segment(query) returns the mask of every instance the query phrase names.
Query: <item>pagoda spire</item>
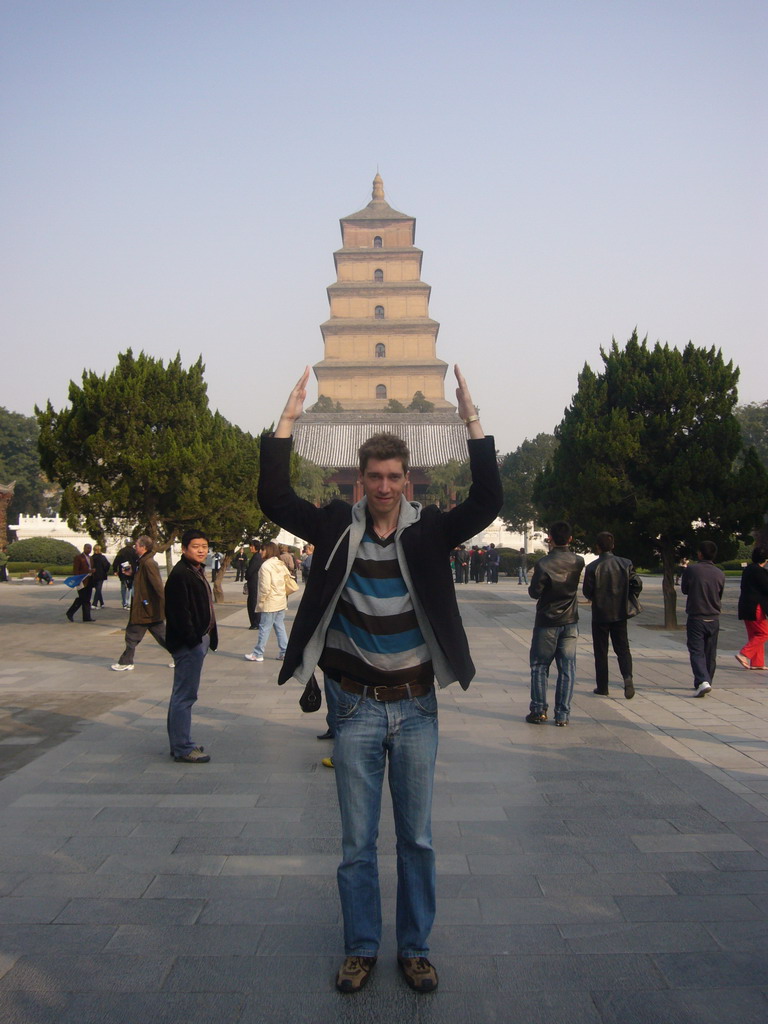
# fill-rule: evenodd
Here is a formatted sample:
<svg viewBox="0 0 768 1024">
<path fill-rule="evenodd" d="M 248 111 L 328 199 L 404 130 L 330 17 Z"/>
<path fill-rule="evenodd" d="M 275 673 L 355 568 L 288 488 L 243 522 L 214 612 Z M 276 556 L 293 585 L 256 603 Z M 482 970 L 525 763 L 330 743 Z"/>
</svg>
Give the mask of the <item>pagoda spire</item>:
<svg viewBox="0 0 768 1024">
<path fill-rule="evenodd" d="M 385 195 L 383 183 L 383 180 L 378 172 L 377 172 L 373 180 L 372 197 L 372 201 L 385 201 Z"/>
</svg>

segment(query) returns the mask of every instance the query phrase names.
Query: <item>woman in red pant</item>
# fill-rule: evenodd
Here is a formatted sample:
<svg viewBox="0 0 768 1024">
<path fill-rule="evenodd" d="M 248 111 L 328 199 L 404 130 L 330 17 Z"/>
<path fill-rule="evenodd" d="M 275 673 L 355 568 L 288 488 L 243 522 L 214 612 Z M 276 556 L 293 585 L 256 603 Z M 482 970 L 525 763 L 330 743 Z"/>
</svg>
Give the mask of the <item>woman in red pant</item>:
<svg viewBox="0 0 768 1024">
<path fill-rule="evenodd" d="M 752 563 L 744 569 L 741 580 L 741 589 L 738 607 L 738 617 L 745 622 L 748 637 L 748 641 L 735 657 L 744 668 L 751 669 L 765 670 L 764 647 L 768 637 L 768 570 L 765 565 L 768 560 L 768 547 L 756 546 L 752 553 Z"/>
</svg>

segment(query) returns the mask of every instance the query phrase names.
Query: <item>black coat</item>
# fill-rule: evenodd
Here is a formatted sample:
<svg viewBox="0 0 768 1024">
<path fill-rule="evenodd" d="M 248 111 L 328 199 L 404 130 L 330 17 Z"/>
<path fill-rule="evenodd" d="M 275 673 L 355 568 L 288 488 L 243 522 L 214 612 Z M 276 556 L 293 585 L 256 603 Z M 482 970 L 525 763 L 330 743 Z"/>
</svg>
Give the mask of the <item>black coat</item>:
<svg viewBox="0 0 768 1024">
<path fill-rule="evenodd" d="M 424 610 L 440 647 L 462 687 L 467 688 L 475 672 L 457 603 L 449 558 L 449 552 L 460 543 L 486 527 L 498 515 L 503 499 L 493 437 L 468 441 L 472 483 L 467 499 L 454 509 L 444 513 L 433 505 L 422 509 L 419 518 L 402 532 L 401 543 L 417 598 Z M 290 484 L 291 439 L 264 436 L 261 442 L 261 459 L 258 499 L 262 511 L 274 522 L 314 545 L 312 568 L 293 624 L 285 658 L 278 677 L 280 683 L 287 681 L 300 664 L 303 652 L 342 583 L 348 560 L 349 537 L 345 532 L 352 522 L 353 506 L 337 499 L 320 509 L 297 496 Z"/>
<path fill-rule="evenodd" d="M 637 597 L 642 589 L 642 581 L 635 571 L 630 560 L 616 555 L 612 552 L 604 552 L 595 560 L 586 566 L 583 585 L 584 596 L 592 602 L 592 622 L 618 622 L 628 619 L 628 607 L 630 595 Z"/>
<path fill-rule="evenodd" d="M 738 616 L 739 620 L 755 621 L 757 606 L 761 606 L 764 613 L 768 618 L 768 569 L 754 562 L 746 566 L 741 576 L 741 588 L 738 605 Z"/>
<path fill-rule="evenodd" d="M 168 577 L 165 587 L 166 641 L 168 650 L 172 653 L 184 647 L 193 648 L 199 645 L 210 626 L 210 648 L 216 651 L 218 640 L 217 629 L 213 613 L 210 586 L 192 562 L 183 555 Z"/>
</svg>

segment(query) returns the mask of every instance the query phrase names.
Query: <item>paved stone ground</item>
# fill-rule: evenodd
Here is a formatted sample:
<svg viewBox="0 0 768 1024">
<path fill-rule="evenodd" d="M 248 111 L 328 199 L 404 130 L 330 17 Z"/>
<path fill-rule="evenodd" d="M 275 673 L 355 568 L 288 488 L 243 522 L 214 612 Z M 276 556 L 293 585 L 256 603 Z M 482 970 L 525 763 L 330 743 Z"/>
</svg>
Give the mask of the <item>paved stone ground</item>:
<svg viewBox="0 0 768 1024">
<path fill-rule="evenodd" d="M 512 579 L 495 587 L 468 585 L 459 594 L 479 674 L 466 694 L 455 685 L 440 695 L 441 734 L 434 815 L 440 902 L 431 950 L 441 978 L 439 992 L 419 998 L 405 987 L 395 968 L 393 831 L 389 806 L 383 810 L 380 848 L 386 926 L 382 955 L 368 988 L 353 998 L 335 993 L 332 979 L 341 957 L 341 928 L 335 885 L 339 830 L 333 775 L 318 763 L 330 746 L 315 739 L 324 719 L 300 714 L 297 688 L 275 686 L 277 663 L 249 664 L 242 657 L 254 638 L 241 603 L 220 607 L 222 650 L 207 661 L 194 730 L 214 758 L 207 766 L 182 766 L 168 759 L 164 716 L 170 683 L 167 655 L 149 638 L 139 647 L 135 672 L 119 674 L 107 670 L 119 653 L 124 615 L 111 591 L 95 625 L 65 622 L 61 587 L 0 585 L 0 825 L 0 1019 L 7 1024 L 178 1024 L 377 1022 L 389 1024 L 699 1024 L 768 1021 L 768 679 L 739 669 L 732 656 L 741 627 L 730 622 L 713 694 L 694 700 L 682 637 L 643 627 L 647 614 L 631 624 L 638 696 L 633 700 L 594 697 L 588 609 L 584 608 L 574 709 L 569 729 L 525 725 L 532 603 Z"/>
</svg>

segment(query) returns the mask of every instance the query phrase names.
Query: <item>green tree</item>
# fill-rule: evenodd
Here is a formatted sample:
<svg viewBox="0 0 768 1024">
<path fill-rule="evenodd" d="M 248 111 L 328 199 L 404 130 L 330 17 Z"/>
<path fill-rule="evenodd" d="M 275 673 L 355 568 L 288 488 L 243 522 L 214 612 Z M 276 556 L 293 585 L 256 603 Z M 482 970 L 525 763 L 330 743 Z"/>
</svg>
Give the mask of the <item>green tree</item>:
<svg viewBox="0 0 768 1024">
<path fill-rule="evenodd" d="M 768 400 L 761 403 L 755 402 L 736 408 L 735 414 L 740 426 L 745 446 L 753 446 L 759 458 L 764 467 L 768 470 Z"/>
<path fill-rule="evenodd" d="M 460 463 L 456 460 L 451 460 L 447 463 L 429 468 L 429 483 L 427 489 L 427 498 L 444 509 L 449 509 L 455 504 L 463 501 L 467 494 L 471 483 L 471 477 L 468 460 Z"/>
<path fill-rule="evenodd" d="M 386 411 L 396 413 L 405 413 L 407 410 L 405 406 L 400 402 L 396 399 L 390 399 L 387 404 Z"/>
<path fill-rule="evenodd" d="M 203 528 L 215 546 L 229 553 L 247 534 L 258 534 L 264 521 L 256 499 L 259 465 L 258 441 L 209 409 L 202 359 L 185 370 L 178 355 L 166 365 L 142 352 L 135 358 L 131 350 L 118 356 L 118 365 L 106 376 L 84 371 L 82 386 L 70 383 L 70 405 L 57 413 L 49 401 L 45 410 L 36 409 L 40 430 L 40 450 L 44 469 L 65 488 L 61 507 L 72 527 L 83 528 L 93 538 L 143 532 L 154 538 L 158 552 L 165 550 L 189 527 Z"/>
<path fill-rule="evenodd" d="M 334 403 L 330 397 L 323 395 L 319 395 L 317 401 L 306 411 L 319 413 L 326 412 L 339 412 L 343 411 L 343 408 L 339 402 Z"/>
<path fill-rule="evenodd" d="M 553 458 L 557 445 L 557 441 L 553 434 L 540 433 L 532 440 L 525 439 L 515 451 L 506 455 L 502 461 L 500 469 L 504 495 L 504 502 L 500 514 L 508 526 L 515 531 L 524 532 L 530 522 L 542 525 L 538 520 L 538 511 L 533 500 L 533 489 L 536 478 Z"/>
<path fill-rule="evenodd" d="M 420 390 L 417 390 L 414 394 L 413 398 L 406 411 L 413 411 L 421 413 L 426 413 L 434 411 L 434 403 L 428 401 Z"/>
<path fill-rule="evenodd" d="M 0 483 L 16 482 L 13 498 L 8 508 L 8 522 L 14 522 L 20 514 L 51 514 L 58 509 L 59 495 L 57 489 L 52 489 L 42 471 L 38 446 L 39 427 L 36 418 L 22 415 L 0 407 Z"/>
<path fill-rule="evenodd" d="M 738 370 L 724 361 L 720 351 L 700 349 L 689 343 L 682 352 L 657 343 L 652 349 L 634 333 L 622 351 L 614 340 L 608 353 L 601 349 L 604 371 L 596 375 L 587 364 L 578 379 L 578 390 L 555 433 L 559 444 L 550 463 L 537 478 L 532 496 L 542 522 L 562 517 L 573 523 L 575 539 L 590 548 L 596 533 L 607 528 L 617 536 L 617 550 L 642 564 L 655 555 L 662 561 L 666 628 L 677 625 L 674 568 L 684 551 L 694 555 L 697 541 L 706 537 L 717 541 L 722 559 L 738 546 L 734 535 L 747 536 L 760 521 L 768 499 L 768 478 L 753 449 L 744 450 L 735 410 Z"/>
<path fill-rule="evenodd" d="M 293 487 L 298 495 L 318 506 L 324 505 L 334 498 L 341 497 L 338 487 L 330 480 L 337 470 L 330 468 L 323 468 L 304 458 L 294 451 L 291 455 L 291 475 Z"/>
</svg>

